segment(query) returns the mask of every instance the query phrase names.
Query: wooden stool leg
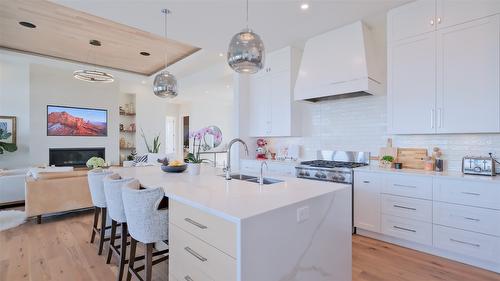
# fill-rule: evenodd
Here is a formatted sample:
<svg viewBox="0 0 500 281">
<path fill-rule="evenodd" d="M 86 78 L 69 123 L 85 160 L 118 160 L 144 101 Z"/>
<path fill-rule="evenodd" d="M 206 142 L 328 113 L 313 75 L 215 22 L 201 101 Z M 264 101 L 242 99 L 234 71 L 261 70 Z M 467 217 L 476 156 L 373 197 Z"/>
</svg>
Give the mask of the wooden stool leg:
<svg viewBox="0 0 500 281">
<path fill-rule="evenodd" d="M 94 207 L 94 217 L 93 226 L 92 230 L 90 243 L 94 243 L 95 239 L 95 235 L 96 235 L 95 229 L 97 228 L 99 216 L 100 210 L 100 208 L 96 207 Z"/>
<path fill-rule="evenodd" d="M 128 232 L 127 227 L 127 223 L 121 223 L 121 239 L 120 254 L 120 258 L 118 266 L 119 267 L 118 276 L 118 281 L 122 281 L 123 277 L 123 274 L 126 262 L 126 258 L 127 240 L 127 234 Z"/>
<path fill-rule="evenodd" d="M 107 257 L 106 264 L 109 264 L 111 260 L 112 254 L 112 248 L 115 244 L 116 233 L 117 223 L 116 221 L 112 220 L 111 231 L 109 244 Z"/>
<path fill-rule="evenodd" d="M 103 250 L 104 243 L 106 230 L 106 226 L 107 210 L 106 208 L 102 208 L 101 211 L 101 221 L 100 236 L 99 247 L 98 251 L 98 255 L 101 255 Z"/>
<path fill-rule="evenodd" d="M 147 245 L 146 243 L 146 247 L 145 266 L 145 281 L 151 281 L 152 279 L 152 255 L 154 243 L 148 243 Z"/>
<path fill-rule="evenodd" d="M 127 276 L 126 281 L 131 281 L 132 273 L 131 275 L 131 270 L 130 268 L 133 268 L 135 260 L 136 250 L 137 240 L 136 240 L 131 237 L 130 249 L 129 262 L 128 267 L 129 265 L 129 270 L 127 272 Z"/>
<path fill-rule="evenodd" d="M 41 224 L 42 220 L 42 216 L 40 215 L 39 214 L 36 218 L 36 222 L 37 224 Z"/>
</svg>

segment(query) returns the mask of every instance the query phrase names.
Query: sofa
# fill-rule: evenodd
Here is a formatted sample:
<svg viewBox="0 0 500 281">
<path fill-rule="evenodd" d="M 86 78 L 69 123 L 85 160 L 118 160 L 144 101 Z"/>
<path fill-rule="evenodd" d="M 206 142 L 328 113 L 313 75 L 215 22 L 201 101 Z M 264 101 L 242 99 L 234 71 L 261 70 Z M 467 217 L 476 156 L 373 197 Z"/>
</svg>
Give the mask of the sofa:
<svg viewBox="0 0 500 281">
<path fill-rule="evenodd" d="M 0 170 L 0 206 L 11 205 L 16 204 L 23 203 L 25 199 L 25 182 L 27 171 L 27 169 L 15 169 L 11 170 Z"/>
<path fill-rule="evenodd" d="M 25 211 L 27 217 L 37 217 L 37 223 L 41 223 L 41 219 L 43 215 L 55 213 L 89 208 L 93 206 L 87 180 L 87 170 L 81 170 L 79 171 L 49 172 L 38 172 L 35 177 L 33 174 L 26 178 L 25 201 Z"/>
</svg>

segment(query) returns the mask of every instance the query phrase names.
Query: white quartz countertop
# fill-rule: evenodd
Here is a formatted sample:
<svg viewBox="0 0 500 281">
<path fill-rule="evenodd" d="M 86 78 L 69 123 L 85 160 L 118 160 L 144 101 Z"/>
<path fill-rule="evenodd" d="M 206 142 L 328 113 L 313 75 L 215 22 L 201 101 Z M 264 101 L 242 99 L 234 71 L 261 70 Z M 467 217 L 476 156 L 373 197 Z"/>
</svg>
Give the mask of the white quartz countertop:
<svg viewBox="0 0 500 281">
<path fill-rule="evenodd" d="M 456 171 L 445 171 L 441 172 L 429 171 L 413 169 L 389 169 L 380 167 L 376 165 L 367 166 L 355 168 L 355 171 L 383 173 L 400 174 L 412 175 L 429 176 L 439 178 L 449 178 L 466 180 L 479 181 L 494 182 L 500 184 L 500 175 L 494 176 L 470 175 L 465 175 L 460 172 Z"/>
<path fill-rule="evenodd" d="M 202 165 L 200 176 L 192 176 L 187 173 L 164 173 L 159 166 L 150 166 L 147 167 L 111 168 L 123 177 L 130 177 L 138 179 L 144 187 L 162 187 L 167 197 L 224 218 L 235 222 L 289 205 L 351 187 L 350 185 L 328 182 L 324 182 L 283 176 L 271 175 L 265 172 L 265 177 L 284 180 L 284 182 L 260 186 L 259 184 L 233 179 L 228 181 L 224 179 L 222 170 Z"/>
</svg>

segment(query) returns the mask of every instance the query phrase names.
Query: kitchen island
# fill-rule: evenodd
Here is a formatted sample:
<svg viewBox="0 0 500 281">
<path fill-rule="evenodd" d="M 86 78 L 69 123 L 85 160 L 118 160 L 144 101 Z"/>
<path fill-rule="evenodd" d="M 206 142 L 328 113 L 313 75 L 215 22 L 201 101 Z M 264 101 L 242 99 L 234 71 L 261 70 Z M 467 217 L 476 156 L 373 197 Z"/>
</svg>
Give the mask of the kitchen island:
<svg viewBox="0 0 500 281">
<path fill-rule="evenodd" d="M 159 167 L 113 168 L 123 177 L 132 177 L 138 179 L 144 187 L 162 187 L 169 200 L 169 241 L 170 247 L 169 280 L 258 281 L 299 280 L 306 281 L 351 281 L 351 205 L 351 185 L 300 179 L 289 177 L 271 176 L 282 181 L 267 186 L 237 179 L 225 180 L 220 169 L 204 166 L 200 176 L 191 176 L 185 173 L 177 174 L 170 174 L 162 172 Z"/>
</svg>

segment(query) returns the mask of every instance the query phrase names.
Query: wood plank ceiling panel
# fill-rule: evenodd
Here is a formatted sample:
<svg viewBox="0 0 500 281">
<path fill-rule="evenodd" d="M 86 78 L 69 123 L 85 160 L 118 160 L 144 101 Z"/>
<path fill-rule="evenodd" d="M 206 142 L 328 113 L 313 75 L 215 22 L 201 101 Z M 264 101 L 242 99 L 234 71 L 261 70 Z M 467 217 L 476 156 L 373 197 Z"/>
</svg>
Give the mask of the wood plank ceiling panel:
<svg viewBox="0 0 500 281">
<path fill-rule="evenodd" d="M 44 0 L 8 0 L 0 2 L 0 48 L 83 63 L 91 64 L 150 76 L 164 67 L 166 53 L 170 65 L 196 52 L 199 48 L 121 24 Z M 34 24 L 37 28 L 27 28 L 18 23 L 24 21 Z M 89 44 L 89 40 L 98 40 L 102 43 L 98 48 Z M 139 52 L 148 52 L 150 56 L 143 56 Z"/>
</svg>

